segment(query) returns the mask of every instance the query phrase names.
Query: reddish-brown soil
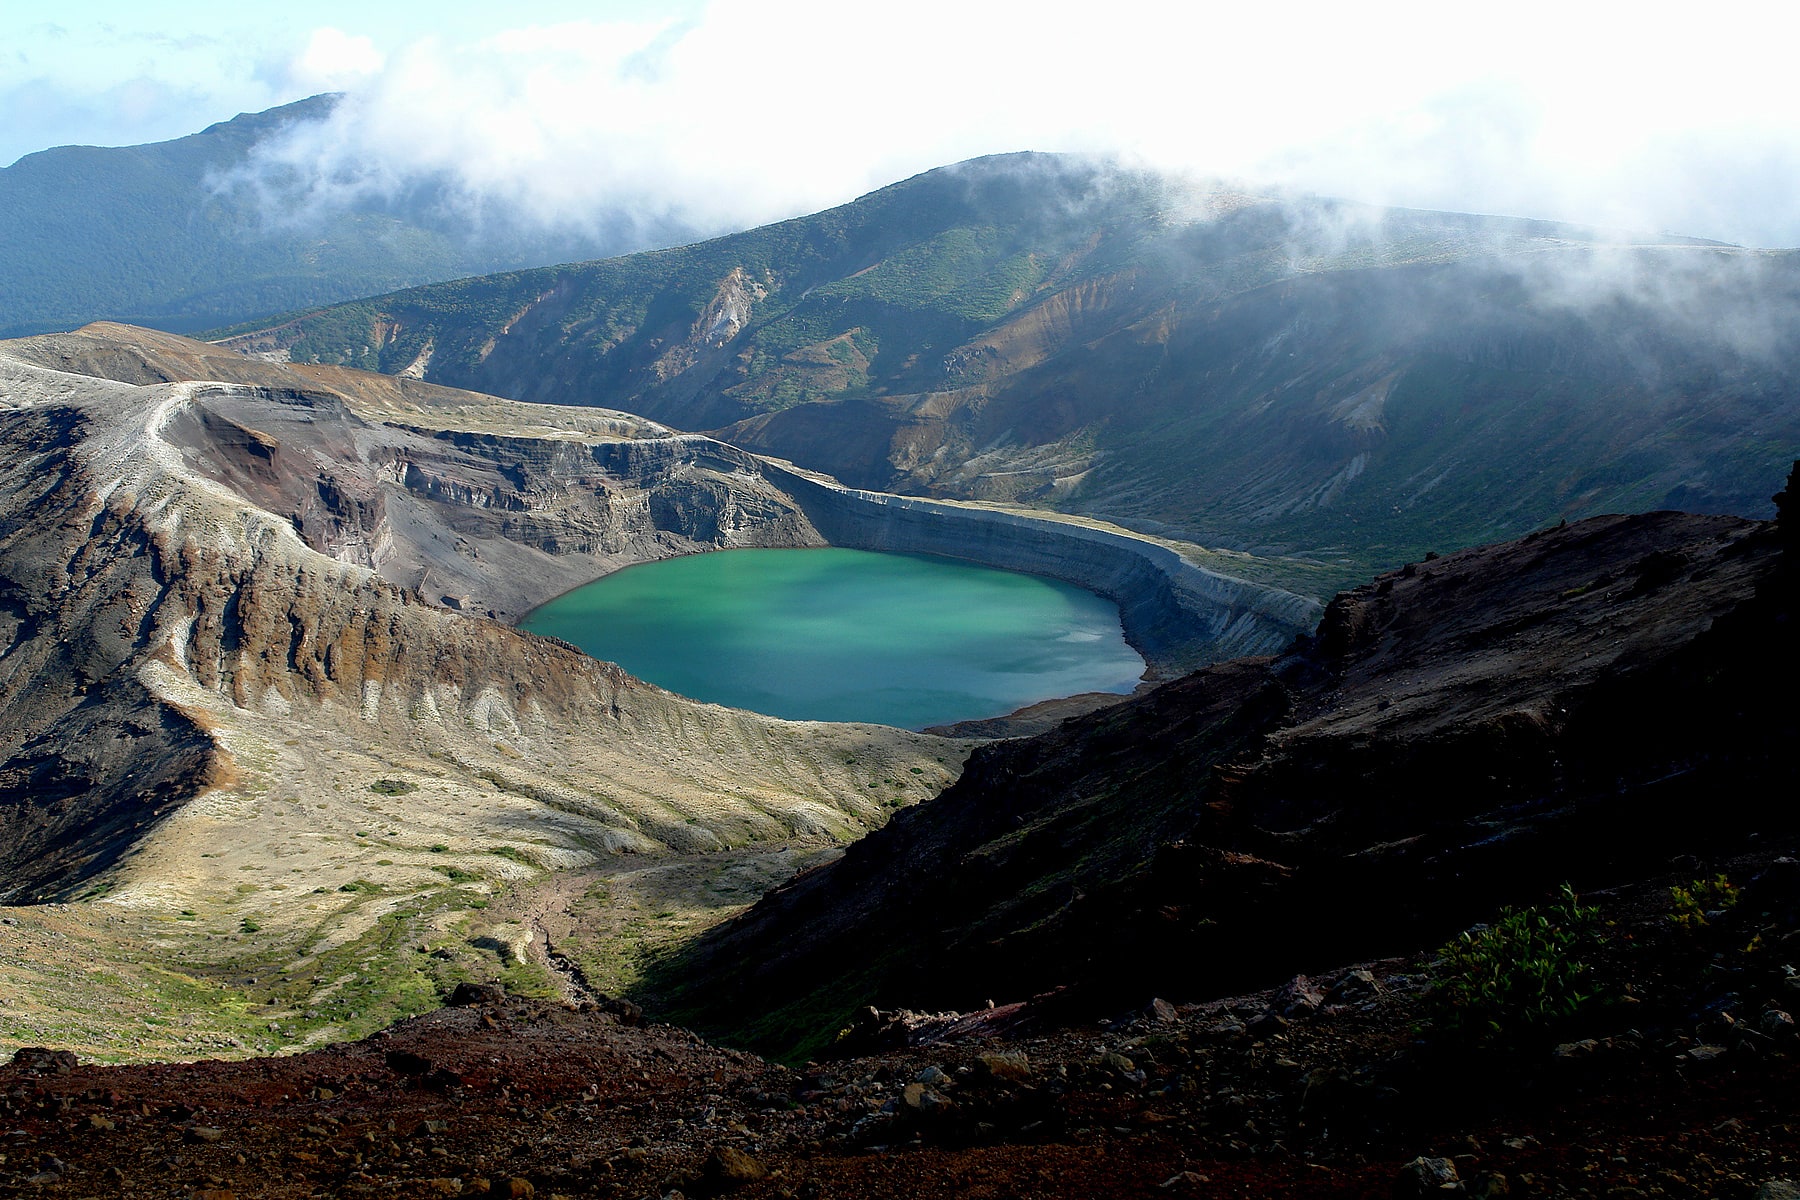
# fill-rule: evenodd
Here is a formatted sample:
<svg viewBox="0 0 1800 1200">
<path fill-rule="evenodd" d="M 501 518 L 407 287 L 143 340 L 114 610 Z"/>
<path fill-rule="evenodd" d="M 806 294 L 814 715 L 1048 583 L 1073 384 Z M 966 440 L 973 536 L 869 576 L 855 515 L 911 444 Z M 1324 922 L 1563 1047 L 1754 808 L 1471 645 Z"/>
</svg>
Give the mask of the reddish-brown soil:
<svg viewBox="0 0 1800 1200">
<path fill-rule="evenodd" d="M 1469 1195 L 1753 1197 L 1765 1184 L 1799 1174 L 1793 1147 L 1800 1116 L 1800 1044 L 1768 1014 L 1800 1002 L 1786 969 L 1792 953 L 1793 875 L 1772 849 L 1734 863 L 1681 864 L 1689 879 L 1718 867 L 1753 883 L 1730 912 L 1697 929 L 1671 922 L 1667 881 L 1597 898 L 1609 931 L 1593 979 L 1609 1003 L 1553 1038 L 1486 1054 L 1453 1047 L 1434 1034 L 1426 958 L 1367 963 L 1373 986 L 1341 969 L 1310 981 L 1326 1003 L 1293 1005 L 1294 988 L 1124 1014 L 1109 1022 L 1055 1028 L 1053 999 L 947 1019 L 888 1020 L 916 1044 L 795 1070 L 707 1044 L 676 1027 L 634 1025 L 631 1005 L 567 1007 L 517 1000 L 445 1009 L 355 1044 L 280 1059 L 106 1068 L 53 1062 L 0 1068 L 0 1194 L 143 1197 L 500 1195 L 825 1197 L 1392 1196 L 1405 1163 L 1419 1156 L 1449 1158 Z"/>
</svg>

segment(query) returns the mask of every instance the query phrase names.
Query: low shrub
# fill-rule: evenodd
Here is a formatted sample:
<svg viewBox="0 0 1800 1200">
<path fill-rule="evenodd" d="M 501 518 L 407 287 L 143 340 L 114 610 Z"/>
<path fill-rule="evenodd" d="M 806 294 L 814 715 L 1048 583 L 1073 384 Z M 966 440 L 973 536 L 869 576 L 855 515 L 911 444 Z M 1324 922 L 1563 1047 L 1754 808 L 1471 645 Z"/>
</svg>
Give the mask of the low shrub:
<svg viewBox="0 0 1800 1200">
<path fill-rule="evenodd" d="M 1738 900 L 1738 890 L 1723 873 L 1710 878 L 1697 879 L 1687 886 L 1677 885 L 1670 887 L 1673 908 L 1670 918 L 1676 925 L 1689 932 L 1698 932 L 1710 924 L 1710 916 L 1731 909 Z"/>
<path fill-rule="evenodd" d="M 1504 910 L 1493 924 L 1467 930 L 1441 948 L 1433 999 L 1437 1028 L 1457 1039 L 1485 1046 L 1513 1045 L 1547 1038 L 1598 1002 L 1589 959 L 1599 943 L 1600 927 L 1597 908 L 1581 905 L 1572 888 L 1565 884 L 1556 903 Z"/>
</svg>

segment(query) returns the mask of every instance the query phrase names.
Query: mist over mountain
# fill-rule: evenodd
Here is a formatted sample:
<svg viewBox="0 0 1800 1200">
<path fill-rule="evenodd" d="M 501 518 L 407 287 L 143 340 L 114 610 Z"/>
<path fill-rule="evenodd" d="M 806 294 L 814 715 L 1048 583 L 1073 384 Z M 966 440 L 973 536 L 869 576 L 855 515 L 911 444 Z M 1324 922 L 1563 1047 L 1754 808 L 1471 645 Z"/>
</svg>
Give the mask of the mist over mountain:
<svg viewBox="0 0 1800 1200">
<path fill-rule="evenodd" d="M 398 372 L 526 400 L 617 406 L 830 473 L 857 487 L 1060 509 L 1204 544 L 1310 556 L 1336 565 L 1338 583 L 1427 552 L 1501 538 L 1597 512 L 1671 507 L 1766 515 L 1766 488 L 1800 437 L 1792 396 L 1800 367 L 1800 255 L 1534 221 L 1376 207 L 1200 184 L 1085 157 L 1008 154 L 929 172 L 836 209 L 682 248 L 426 287 L 328 309 L 236 337 L 242 350 Z"/>
<path fill-rule="evenodd" d="M 584 258 L 686 239 L 692 231 L 671 223 L 647 224 L 624 215 L 593 214 L 581 228 L 541 226 L 494 202 L 478 210 L 453 202 L 442 180 L 419 174 L 378 196 L 361 196 L 353 203 L 321 203 L 318 178 L 278 165 L 249 169 L 260 148 L 327 119 L 341 98 L 324 94 L 263 112 L 242 115 L 175 141 L 128 147 L 64 146 L 25 156 L 0 172 L 0 337 L 70 328 L 97 319 L 118 319 L 183 332 L 268 313 L 337 301 L 397 287 L 514 267 Z M 355 160 L 339 159 L 340 173 L 358 169 Z"/>
</svg>

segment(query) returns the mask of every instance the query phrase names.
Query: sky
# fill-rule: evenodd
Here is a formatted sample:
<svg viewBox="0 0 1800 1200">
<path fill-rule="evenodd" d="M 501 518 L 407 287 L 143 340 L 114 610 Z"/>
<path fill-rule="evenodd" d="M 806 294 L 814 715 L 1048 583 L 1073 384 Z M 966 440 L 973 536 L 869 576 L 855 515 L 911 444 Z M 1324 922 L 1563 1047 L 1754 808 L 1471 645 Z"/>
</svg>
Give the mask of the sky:
<svg viewBox="0 0 1800 1200">
<path fill-rule="evenodd" d="M 367 4 L 328 0 L 280 6 L 213 1 L 9 0 L 0 19 L 0 163 L 57 144 L 130 144 L 176 137 L 229 117 L 331 90 L 348 97 L 332 117 L 264 147 L 255 169 L 299 172 L 323 206 L 436 179 L 473 206 L 572 229 L 608 209 L 720 232 L 827 207 L 920 171 L 975 155 L 1025 149 L 1100 153 L 1182 174 L 1394 204 L 1541 217 L 1765 246 L 1800 246 L 1800 98 L 1789 82 L 1800 7 L 1722 0 L 1702 6 L 1525 0 L 1483 6 L 1387 1 L 1267 4 L 1117 0 L 1103 5 L 942 0 L 864 6 L 835 0 L 554 0 Z"/>
</svg>

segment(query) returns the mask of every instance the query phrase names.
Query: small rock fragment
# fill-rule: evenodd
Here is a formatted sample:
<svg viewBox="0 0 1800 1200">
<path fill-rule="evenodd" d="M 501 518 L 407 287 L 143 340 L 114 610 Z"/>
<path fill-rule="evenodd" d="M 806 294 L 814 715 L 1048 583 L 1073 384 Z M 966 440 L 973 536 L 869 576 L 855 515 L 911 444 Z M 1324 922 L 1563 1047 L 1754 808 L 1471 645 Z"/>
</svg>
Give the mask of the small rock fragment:
<svg viewBox="0 0 1800 1200">
<path fill-rule="evenodd" d="M 978 1056 L 977 1062 L 982 1074 L 994 1080 L 1017 1082 L 1030 1079 L 1032 1071 L 1028 1057 L 1022 1051 L 984 1053 Z"/>
<path fill-rule="evenodd" d="M 399 1074 L 411 1076 L 421 1076 L 429 1073 L 434 1065 L 430 1059 L 410 1051 L 388 1051 L 384 1057 L 387 1067 Z"/>
<path fill-rule="evenodd" d="M 643 1010 L 639 1005 L 627 999 L 613 998 L 601 1005 L 602 1010 L 612 1014 L 620 1025 L 634 1026 L 641 1024 L 643 1019 Z"/>
<path fill-rule="evenodd" d="M 1364 967 L 1347 972 L 1327 993 L 1328 1002 L 1335 1004 L 1355 1003 L 1374 996 L 1381 990 L 1380 985 L 1373 973 Z"/>
<path fill-rule="evenodd" d="M 1325 996 L 1306 976 L 1297 975 L 1280 989 L 1270 1007 L 1271 1012 L 1277 1012 L 1289 1020 L 1311 1016 L 1324 1004 Z"/>
<path fill-rule="evenodd" d="M 902 1102 L 906 1109 L 919 1114 L 933 1114 L 952 1107 L 954 1102 L 926 1084 L 916 1081 L 907 1085 L 902 1093 Z"/>
<path fill-rule="evenodd" d="M 43 1073 L 67 1074 L 79 1064 L 79 1059 L 73 1052 L 65 1050 L 53 1050 L 46 1047 L 23 1047 L 14 1052 L 11 1064 L 21 1069 Z"/>
</svg>

